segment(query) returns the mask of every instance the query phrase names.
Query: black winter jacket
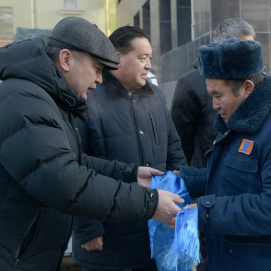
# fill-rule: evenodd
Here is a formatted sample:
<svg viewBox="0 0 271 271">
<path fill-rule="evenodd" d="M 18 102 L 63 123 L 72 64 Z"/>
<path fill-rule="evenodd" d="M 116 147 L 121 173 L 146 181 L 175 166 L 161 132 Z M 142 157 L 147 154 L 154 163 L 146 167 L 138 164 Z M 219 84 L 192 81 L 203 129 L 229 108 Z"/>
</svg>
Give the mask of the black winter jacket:
<svg viewBox="0 0 271 271">
<path fill-rule="evenodd" d="M 39 37 L 31 40 L 26 40 L 8 45 L 0 49 L 0 80 L 4 80 L 0 86 L 0 239 L 0 269 L 6 271 L 15 269 L 22 271 L 55 271 L 59 269 L 63 253 L 70 235 L 72 220 L 72 215 L 84 216 L 102 221 L 109 220 L 131 220 L 136 221 L 149 219 L 153 214 L 157 201 L 157 190 L 150 191 L 135 184 L 126 184 L 120 181 L 116 181 L 108 177 L 129 181 L 136 179 L 135 165 L 128 165 L 115 161 L 111 162 L 87 156 L 81 153 L 79 141 L 80 137 L 74 120 L 74 116 L 87 120 L 87 107 L 84 100 L 78 97 L 51 60 L 45 53 L 44 42 Z M 156 197 L 154 201 L 150 196 L 153 191 Z"/>
<path fill-rule="evenodd" d="M 90 155 L 106 159 L 116 159 L 126 163 L 134 162 L 140 165 L 147 165 L 163 171 L 176 169 L 180 165 L 186 165 L 186 160 L 183 153 L 180 140 L 172 121 L 166 105 L 165 97 L 160 88 L 147 82 L 144 87 L 133 92 L 129 93 L 109 71 L 104 70 L 103 75 L 104 83 L 91 92 L 88 96 L 87 104 L 89 108 L 90 121 L 86 123 L 78 120 L 78 127 L 81 134 L 83 149 Z M 150 246 L 147 222 L 128 222 L 120 223 L 108 222 L 102 223 L 92 220 L 75 217 L 74 225 L 75 235 L 73 239 L 73 250 L 75 261 L 81 265 L 98 270 L 113 270 L 143 268 L 149 268 L 156 263 L 150 259 Z M 81 248 L 81 244 L 89 241 L 103 234 L 104 246 L 102 251 L 89 251 Z"/>
<path fill-rule="evenodd" d="M 213 108 L 213 103 L 212 98 L 207 91 L 205 78 L 201 76 L 198 69 L 186 73 L 177 83 L 172 101 L 171 116 L 182 143 L 183 149 L 189 165 L 196 168 L 201 168 L 206 167 L 206 159 L 204 156 L 205 152 L 212 148 L 212 144 L 218 133 L 213 127 L 213 125 L 217 112 Z"/>
</svg>

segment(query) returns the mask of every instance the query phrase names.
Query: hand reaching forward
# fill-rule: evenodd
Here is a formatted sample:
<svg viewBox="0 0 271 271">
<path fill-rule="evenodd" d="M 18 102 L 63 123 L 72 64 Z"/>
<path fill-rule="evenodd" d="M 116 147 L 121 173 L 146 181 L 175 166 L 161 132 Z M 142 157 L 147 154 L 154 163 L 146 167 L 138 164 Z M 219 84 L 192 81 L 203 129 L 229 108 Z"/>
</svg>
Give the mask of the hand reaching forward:
<svg viewBox="0 0 271 271">
<path fill-rule="evenodd" d="M 138 167 L 137 181 L 140 186 L 147 187 L 147 189 L 150 185 L 152 178 L 153 175 L 163 175 L 164 173 L 158 170 L 148 167 Z"/>
<path fill-rule="evenodd" d="M 92 250 L 103 250 L 103 236 L 100 236 L 87 242 L 81 245 L 82 248 L 84 248 L 89 251 Z"/>
<path fill-rule="evenodd" d="M 180 209 L 174 202 L 182 203 L 185 201 L 176 194 L 166 191 L 162 190 L 158 190 L 159 198 L 157 208 L 152 218 L 158 221 L 160 221 L 166 223 L 170 225 L 170 228 L 174 229 L 175 225 L 175 219 Z"/>
<path fill-rule="evenodd" d="M 197 207 L 197 203 L 195 203 L 193 204 L 187 205 L 183 208 L 186 209 L 188 208 L 192 210 L 193 209 L 196 207 Z"/>
</svg>

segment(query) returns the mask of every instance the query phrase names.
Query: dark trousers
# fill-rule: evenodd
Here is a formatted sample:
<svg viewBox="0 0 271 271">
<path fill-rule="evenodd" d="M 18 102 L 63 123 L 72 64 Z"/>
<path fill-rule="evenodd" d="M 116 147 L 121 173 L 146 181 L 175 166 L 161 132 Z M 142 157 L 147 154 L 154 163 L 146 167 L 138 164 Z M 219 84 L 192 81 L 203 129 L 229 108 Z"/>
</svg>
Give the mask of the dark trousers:
<svg viewBox="0 0 271 271">
<path fill-rule="evenodd" d="M 202 258 L 202 262 L 197 266 L 197 271 L 209 271 L 208 257 L 207 252 L 206 244 L 205 239 L 205 234 L 201 232 L 200 233 L 199 237 L 200 241 L 200 250 Z"/>
</svg>

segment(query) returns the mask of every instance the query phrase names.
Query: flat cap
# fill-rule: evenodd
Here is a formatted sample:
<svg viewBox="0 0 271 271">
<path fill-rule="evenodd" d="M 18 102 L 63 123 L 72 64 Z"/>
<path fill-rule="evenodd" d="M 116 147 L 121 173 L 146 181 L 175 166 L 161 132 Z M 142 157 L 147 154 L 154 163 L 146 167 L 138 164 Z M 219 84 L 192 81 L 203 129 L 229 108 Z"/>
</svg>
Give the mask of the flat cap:
<svg viewBox="0 0 271 271">
<path fill-rule="evenodd" d="M 82 18 L 76 17 L 66 17 L 59 22 L 53 29 L 51 34 L 49 38 L 48 46 L 56 47 L 60 49 L 69 49 L 67 50 L 86 52 L 88 53 L 107 68 L 107 69 L 114 70 L 118 69 L 119 58 L 113 45 L 106 35 L 95 25 L 86 20 Z"/>
<path fill-rule="evenodd" d="M 248 40 L 242 41 L 235 37 L 233 38 L 213 42 L 208 45 L 204 45 L 200 46 L 198 55 L 199 63 L 199 70 L 201 75 L 206 78 L 223 79 L 238 79 L 247 78 L 256 75 L 264 71 L 264 65 L 262 52 L 262 48 L 260 42 Z"/>
</svg>

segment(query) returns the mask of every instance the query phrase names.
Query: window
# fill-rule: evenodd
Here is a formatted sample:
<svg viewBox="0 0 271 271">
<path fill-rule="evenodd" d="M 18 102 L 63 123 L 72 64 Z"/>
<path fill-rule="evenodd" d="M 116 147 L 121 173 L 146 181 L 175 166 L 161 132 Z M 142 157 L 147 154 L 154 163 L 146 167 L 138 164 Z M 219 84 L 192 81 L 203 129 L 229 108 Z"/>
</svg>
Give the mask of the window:
<svg viewBox="0 0 271 271">
<path fill-rule="evenodd" d="M 178 42 L 178 46 L 180 46 L 190 41 L 191 41 L 191 0 L 177 0 L 177 24 Z"/>
<path fill-rule="evenodd" d="M 172 50 L 172 44 L 171 25 L 171 5 L 169 0 L 160 0 L 159 3 L 159 7 L 160 27 L 160 53 L 161 55 L 171 50 Z"/>
<path fill-rule="evenodd" d="M 151 30 L 150 25 L 150 0 L 147 0 L 143 6 L 142 6 L 143 22 L 143 30 L 149 37 L 149 41 L 150 39 Z"/>
<path fill-rule="evenodd" d="M 4 7 L 0 8 L 0 38 L 8 39 L 13 38 L 13 13 L 12 8 Z"/>
<path fill-rule="evenodd" d="M 138 11 L 137 13 L 134 17 L 134 27 L 140 28 L 140 14 Z"/>
<path fill-rule="evenodd" d="M 64 0 L 64 9 L 78 9 L 78 0 Z"/>
<path fill-rule="evenodd" d="M 64 9 L 60 9 L 60 13 L 62 14 L 69 15 L 81 15 L 83 12 L 83 10 L 79 9 L 79 0 L 64 0 Z"/>
</svg>

